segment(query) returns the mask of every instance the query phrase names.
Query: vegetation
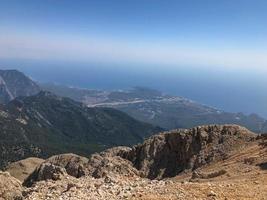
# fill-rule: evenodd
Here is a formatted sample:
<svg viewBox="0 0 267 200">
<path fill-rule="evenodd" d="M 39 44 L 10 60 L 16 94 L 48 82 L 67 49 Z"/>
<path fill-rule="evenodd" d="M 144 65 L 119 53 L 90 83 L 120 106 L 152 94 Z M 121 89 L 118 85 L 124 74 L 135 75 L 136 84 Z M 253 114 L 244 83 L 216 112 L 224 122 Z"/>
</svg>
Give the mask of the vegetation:
<svg viewBox="0 0 267 200">
<path fill-rule="evenodd" d="M 41 92 L 34 96 L 17 98 L 1 108 L 2 116 L 0 119 L 0 133 L 1 139 L 0 143 L 1 149 L 0 160 L 0 167 L 2 167 L 10 161 L 14 161 L 31 156 L 36 156 L 47 157 L 54 154 L 71 152 L 86 156 L 94 152 L 103 150 L 112 146 L 125 145 L 131 145 L 143 141 L 143 139 L 153 134 L 162 130 L 149 124 L 137 121 L 126 114 L 120 111 L 115 110 L 111 108 L 89 108 L 79 103 L 67 98 L 62 98 L 54 95 L 48 92 Z"/>
</svg>

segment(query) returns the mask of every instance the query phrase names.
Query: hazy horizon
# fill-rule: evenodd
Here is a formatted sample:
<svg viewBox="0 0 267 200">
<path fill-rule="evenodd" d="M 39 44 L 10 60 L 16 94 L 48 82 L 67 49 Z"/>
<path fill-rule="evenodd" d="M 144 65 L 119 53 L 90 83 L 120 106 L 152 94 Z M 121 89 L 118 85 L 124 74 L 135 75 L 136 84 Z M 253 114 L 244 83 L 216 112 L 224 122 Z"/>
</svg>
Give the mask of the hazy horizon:
<svg viewBox="0 0 267 200">
<path fill-rule="evenodd" d="M 75 1 L 29 0 L 25 1 L 13 0 L 1 1 L 0 13 L 0 68 L 12 68 L 19 69 L 38 81 L 51 82 L 95 89 L 118 89 L 131 87 L 136 85 L 150 87 L 169 93 L 189 98 L 204 104 L 233 112 L 256 113 L 267 118 L 267 50 L 267 2 L 263 0 L 239 0 L 233 1 L 227 0 L 219 1 L 205 0 L 201 1 L 191 0 L 164 1 L 156 0 L 140 1 L 121 0 L 109 1 Z"/>
<path fill-rule="evenodd" d="M 227 111 L 232 112 L 242 112 L 246 114 L 255 113 L 267 118 L 267 93 L 265 92 L 267 88 L 267 81 L 264 74 L 257 72 L 240 72 L 239 76 L 236 74 L 239 72 L 232 70 L 226 70 L 214 71 L 207 69 L 203 69 L 200 71 L 193 71 L 191 67 L 180 67 L 179 70 L 167 70 L 163 71 L 151 70 L 136 70 L 130 67 L 126 70 L 122 67 L 126 65 L 116 65 L 116 71 L 110 66 L 98 63 L 78 63 L 47 62 L 27 61 L 23 60 L 15 61 L 0 60 L 0 65 L 2 69 L 17 69 L 30 76 L 34 81 L 55 83 L 69 86 L 73 86 L 82 88 L 110 90 L 119 89 L 127 89 L 136 86 L 141 86 L 159 90 L 163 92 L 188 98 L 203 104 Z M 41 68 L 36 68 L 37 65 Z"/>
</svg>

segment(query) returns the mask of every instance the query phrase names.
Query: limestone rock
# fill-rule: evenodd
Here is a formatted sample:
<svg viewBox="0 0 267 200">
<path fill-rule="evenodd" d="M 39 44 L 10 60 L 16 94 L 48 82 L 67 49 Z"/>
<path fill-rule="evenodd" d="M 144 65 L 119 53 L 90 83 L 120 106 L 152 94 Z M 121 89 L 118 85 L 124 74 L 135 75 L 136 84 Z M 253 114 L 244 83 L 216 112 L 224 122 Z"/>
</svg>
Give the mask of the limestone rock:
<svg viewBox="0 0 267 200">
<path fill-rule="evenodd" d="M 26 187 L 32 186 L 35 182 L 45 180 L 59 180 L 63 177 L 67 175 L 65 168 L 51 164 L 52 163 L 43 163 L 24 181 L 23 185 L 28 186 Z"/>
<path fill-rule="evenodd" d="M 161 179 L 161 178 L 174 176 L 186 170 L 193 170 L 214 161 L 225 159 L 230 152 L 236 149 L 244 147 L 245 143 L 255 139 L 256 135 L 244 128 L 236 125 L 212 125 L 208 126 L 201 126 L 190 129 L 175 130 L 156 135 L 148 139 L 142 144 L 134 146 L 129 152 L 124 154 L 123 157 L 131 161 L 136 169 L 140 170 L 144 177 Z"/>
<path fill-rule="evenodd" d="M 139 174 L 138 170 L 137 169 L 133 167 L 133 165 L 130 161 L 123 158 L 120 156 L 128 153 L 131 149 L 132 148 L 122 147 L 115 147 L 117 148 L 112 148 L 99 154 L 97 153 L 92 155 L 89 160 L 88 164 L 88 168 L 89 174 L 90 175 L 96 178 L 104 177 L 108 174 L 120 175 L 129 176 L 138 176 Z"/>
<path fill-rule="evenodd" d="M 210 173 L 205 173 L 197 171 L 194 171 L 192 174 L 191 180 L 192 179 L 207 179 L 214 178 L 220 176 L 221 176 L 227 173 L 227 171 L 225 170 L 217 170 L 219 171 L 208 172 Z"/>
<path fill-rule="evenodd" d="M 50 157 L 44 162 L 49 163 L 50 163 L 56 166 L 61 166 L 59 167 L 65 168 L 66 172 L 70 175 L 78 178 L 86 174 L 86 169 L 88 161 L 89 161 L 88 158 L 80 156 L 71 153 L 69 154 L 62 154 Z"/>
<path fill-rule="evenodd" d="M 20 181 L 13 177 L 7 172 L 1 172 L 0 170 L 0 200 L 21 200 L 23 199 L 22 192 L 23 188 Z"/>
<path fill-rule="evenodd" d="M 7 166 L 6 171 L 8 172 L 14 177 L 18 179 L 22 182 L 37 168 L 40 164 L 44 162 L 44 160 L 39 158 L 31 157 L 29 158 L 12 163 Z"/>
</svg>

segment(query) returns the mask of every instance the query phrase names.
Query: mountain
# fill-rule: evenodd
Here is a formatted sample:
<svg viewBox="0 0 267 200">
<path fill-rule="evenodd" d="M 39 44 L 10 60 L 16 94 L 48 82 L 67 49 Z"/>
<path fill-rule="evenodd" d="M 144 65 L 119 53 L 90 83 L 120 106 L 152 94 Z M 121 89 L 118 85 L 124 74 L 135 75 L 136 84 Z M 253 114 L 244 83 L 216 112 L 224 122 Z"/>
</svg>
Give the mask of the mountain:
<svg viewBox="0 0 267 200">
<path fill-rule="evenodd" d="M 235 113 L 227 112 L 211 107 L 192 101 L 192 100 L 177 96 L 164 94 L 158 91 L 141 87 L 136 87 L 130 90 L 109 91 L 93 90 L 89 90 L 52 84 L 44 84 L 40 86 L 45 89 L 53 92 L 61 96 L 66 96 L 81 102 L 90 107 L 111 107 L 123 111 L 136 119 L 142 121 L 171 130 L 175 128 L 189 128 L 200 125 L 211 124 L 236 124 L 247 127 L 249 129 L 255 132 L 267 132 L 267 126 L 262 126 L 267 121 L 256 114 L 246 115 L 242 113 Z"/>
<path fill-rule="evenodd" d="M 187 170 L 195 170 L 210 163 L 222 160 L 228 157 L 231 152 L 242 149 L 256 139 L 256 134 L 244 128 L 237 125 L 207 125 L 181 130 L 174 130 L 153 136 L 146 140 L 141 144 L 135 146 L 129 151 L 122 154 L 123 157 L 131 161 L 135 167 L 142 172 L 142 174 L 151 179 L 160 179 L 175 176 Z"/>
<path fill-rule="evenodd" d="M 36 94 L 40 91 L 40 87 L 33 81 L 22 73 L 16 70 L 0 70 L 0 103 L 7 103 L 15 98 L 19 96 L 28 96 Z"/>
<path fill-rule="evenodd" d="M 0 194 L 7 199 L 23 199 L 27 200 L 36 199 L 75 199 L 79 200 L 90 199 L 118 200 L 129 199 L 157 200 L 164 199 L 189 200 L 194 199 L 266 199 L 267 191 L 267 179 L 266 168 L 267 164 L 266 149 L 262 144 L 265 138 L 249 131 L 245 128 L 235 125 L 209 125 L 196 127 L 191 129 L 175 130 L 164 132 L 150 137 L 141 144 L 131 147 L 115 147 L 92 155 L 88 158 L 73 154 L 65 154 L 55 155 L 41 162 L 36 158 L 27 159 L 11 164 L 9 170 L 14 177 L 10 176 L 8 172 L 0 172 Z M 14 178 L 22 179 L 22 184 Z"/>
<path fill-rule="evenodd" d="M 0 161 L 0 168 L 7 164 L 7 162 L 14 161 L 31 156 L 35 156 L 46 157 L 50 155 L 58 153 L 71 152 L 78 153 L 82 155 L 88 155 L 93 152 L 102 150 L 112 146 L 123 145 L 131 145 L 143 141 L 143 139 L 163 129 L 161 129 L 146 123 L 137 121 L 123 112 L 110 108 L 89 108 L 80 103 L 74 101 L 70 99 L 59 97 L 49 92 L 42 91 L 36 95 L 27 97 L 19 97 L 5 105 L 0 106 L 0 146 L 1 150 Z"/>
<path fill-rule="evenodd" d="M 81 88 L 73 87 L 69 87 L 64 85 L 49 83 L 38 83 L 43 90 L 52 92 L 53 93 L 59 96 L 66 97 L 73 99 L 73 100 L 85 103 L 96 103 L 101 102 L 106 99 L 109 92 L 105 91 Z"/>
</svg>

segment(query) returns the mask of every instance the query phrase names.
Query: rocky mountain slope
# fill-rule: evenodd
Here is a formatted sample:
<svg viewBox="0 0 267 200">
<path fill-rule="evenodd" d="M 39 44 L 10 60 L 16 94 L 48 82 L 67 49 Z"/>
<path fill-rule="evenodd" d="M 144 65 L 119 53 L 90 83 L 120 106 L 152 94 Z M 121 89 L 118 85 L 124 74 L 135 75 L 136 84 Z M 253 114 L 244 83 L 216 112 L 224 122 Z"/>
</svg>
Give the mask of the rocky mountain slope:
<svg viewBox="0 0 267 200">
<path fill-rule="evenodd" d="M 22 73 L 16 70 L 0 70 L 0 103 L 7 103 L 15 98 L 19 96 L 30 96 L 36 94 L 40 91 L 40 87 L 33 81 Z"/>
<path fill-rule="evenodd" d="M 158 135 L 153 136 L 145 141 L 144 143 L 133 147 L 131 151 L 123 154 L 124 157 L 132 162 L 135 168 L 142 172 L 143 176 L 153 179 L 160 179 L 174 176 L 186 170 L 193 170 L 212 162 L 225 159 L 231 151 L 241 148 L 248 142 L 254 140 L 255 134 L 242 127 L 234 125 L 226 125 L 222 126 L 218 125 L 212 126 L 204 126 L 183 130 L 175 130 Z"/>
<path fill-rule="evenodd" d="M 113 146 L 122 145 L 131 145 L 143 141 L 143 139 L 163 129 L 135 120 L 125 113 L 109 108 L 89 108 L 79 103 L 67 98 L 58 97 L 49 92 L 41 92 L 36 95 L 28 97 L 19 97 L 4 106 L 0 106 L 0 149 L 0 167 L 4 166 L 9 162 L 32 156 L 46 157 L 55 154 L 67 152 L 72 152 L 84 155 L 88 155 L 93 152 L 100 151 Z"/>
<path fill-rule="evenodd" d="M 1 192 L 18 198 L 30 200 L 37 199 L 65 199 L 90 200 L 107 199 L 111 200 L 126 199 L 158 200 L 163 199 L 169 200 L 209 199 L 266 199 L 267 191 L 266 177 L 267 151 L 262 138 L 242 127 L 231 125 L 221 126 L 220 125 L 198 127 L 187 130 L 176 130 L 160 134 L 147 139 L 144 143 L 133 147 L 117 147 L 95 154 L 88 158 L 81 157 L 73 154 L 65 154 L 54 156 L 36 166 L 36 170 L 24 181 L 23 185 L 18 183 L 5 172 L 0 174 L 7 179 L 5 187 L 1 187 L 4 183 L 0 183 Z M 151 173 L 145 173 L 153 170 L 157 171 L 157 176 L 150 176 Z M 169 170 L 171 168 L 173 173 L 161 173 Z M 176 157 L 181 162 L 176 162 Z"/>
<path fill-rule="evenodd" d="M 166 129 L 185 128 L 189 128 L 200 125 L 211 124 L 237 124 L 246 127 L 255 132 L 260 132 L 267 131 L 267 127 L 262 125 L 266 120 L 255 114 L 247 115 L 240 113 L 235 113 L 225 112 L 221 110 L 204 105 L 198 103 L 185 98 L 172 95 L 167 95 L 155 90 L 152 90 L 147 88 L 137 87 L 130 90 L 110 91 L 90 90 L 70 87 L 52 84 L 42 84 L 41 86 L 46 90 L 51 91 L 61 96 L 66 96 L 81 102 L 90 107 L 111 107 L 122 111 L 139 120 L 159 126 Z"/>
</svg>

